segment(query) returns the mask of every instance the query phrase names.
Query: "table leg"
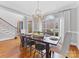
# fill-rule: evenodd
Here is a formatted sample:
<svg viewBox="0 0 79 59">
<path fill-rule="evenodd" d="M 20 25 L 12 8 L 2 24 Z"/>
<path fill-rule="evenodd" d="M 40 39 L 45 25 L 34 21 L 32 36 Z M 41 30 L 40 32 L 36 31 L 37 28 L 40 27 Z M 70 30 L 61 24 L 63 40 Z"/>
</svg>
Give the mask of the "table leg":
<svg viewBox="0 0 79 59">
<path fill-rule="evenodd" d="M 51 59 L 51 51 L 49 51 L 49 56 Z"/>
<path fill-rule="evenodd" d="M 24 37 L 22 37 L 21 42 L 23 48 L 24 46 Z"/>
<path fill-rule="evenodd" d="M 49 53 L 49 48 L 50 50 L 49 43 L 46 43 L 46 58 L 50 58 L 51 57 L 51 53 Z"/>
</svg>

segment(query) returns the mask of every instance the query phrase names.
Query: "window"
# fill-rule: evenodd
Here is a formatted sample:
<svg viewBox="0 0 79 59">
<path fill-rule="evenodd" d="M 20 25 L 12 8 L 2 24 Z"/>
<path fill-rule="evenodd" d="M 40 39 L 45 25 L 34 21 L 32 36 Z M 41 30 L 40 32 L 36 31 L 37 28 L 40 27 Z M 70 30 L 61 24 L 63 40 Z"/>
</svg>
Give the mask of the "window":
<svg viewBox="0 0 79 59">
<path fill-rule="evenodd" d="M 23 21 L 20 21 L 20 29 L 23 29 Z"/>
<path fill-rule="evenodd" d="M 28 33 L 32 33 L 32 21 L 28 21 Z"/>
<path fill-rule="evenodd" d="M 47 16 L 46 16 L 44 20 L 42 26 L 43 24 L 43 32 L 44 32 L 50 35 L 55 36 L 59 36 L 60 28 L 60 19 L 59 21 L 58 17 L 51 15 Z"/>
</svg>

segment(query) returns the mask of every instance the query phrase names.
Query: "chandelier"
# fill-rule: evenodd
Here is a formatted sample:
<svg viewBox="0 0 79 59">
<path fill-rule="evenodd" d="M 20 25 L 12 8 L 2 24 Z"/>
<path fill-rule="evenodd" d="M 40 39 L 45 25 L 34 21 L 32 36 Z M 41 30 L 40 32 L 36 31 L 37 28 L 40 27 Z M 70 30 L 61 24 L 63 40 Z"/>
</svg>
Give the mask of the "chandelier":
<svg viewBox="0 0 79 59">
<path fill-rule="evenodd" d="M 37 7 L 34 14 L 33 13 L 33 18 L 37 19 L 38 20 L 43 18 L 42 13 L 42 12 L 39 7 L 39 1 L 37 1 Z"/>
</svg>

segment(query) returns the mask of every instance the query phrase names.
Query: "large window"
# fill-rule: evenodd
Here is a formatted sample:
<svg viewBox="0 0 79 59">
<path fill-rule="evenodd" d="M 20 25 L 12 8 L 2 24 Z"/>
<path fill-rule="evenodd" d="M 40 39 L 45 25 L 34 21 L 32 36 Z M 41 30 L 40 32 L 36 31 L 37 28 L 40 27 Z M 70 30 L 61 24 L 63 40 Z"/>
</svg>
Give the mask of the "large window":
<svg viewBox="0 0 79 59">
<path fill-rule="evenodd" d="M 28 33 L 32 33 L 32 21 L 28 21 Z"/>
<path fill-rule="evenodd" d="M 23 29 L 23 21 L 20 21 L 20 29 Z"/>
<path fill-rule="evenodd" d="M 60 28 L 60 21 L 57 16 L 49 15 L 50 16 L 46 16 L 43 21 L 43 25 L 42 23 L 43 27 L 43 32 L 44 32 L 50 35 L 55 36 L 59 36 Z"/>
</svg>

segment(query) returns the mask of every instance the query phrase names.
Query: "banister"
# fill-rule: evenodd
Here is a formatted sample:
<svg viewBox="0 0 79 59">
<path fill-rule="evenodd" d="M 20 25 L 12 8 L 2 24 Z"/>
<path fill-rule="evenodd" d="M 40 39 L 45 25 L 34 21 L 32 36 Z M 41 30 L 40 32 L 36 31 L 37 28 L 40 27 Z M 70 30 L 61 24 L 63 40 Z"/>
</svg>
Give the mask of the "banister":
<svg viewBox="0 0 79 59">
<path fill-rule="evenodd" d="M 8 22 L 1 18 L 0 19 L 2 20 L 8 24 L 16 29 L 17 29 L 17 28 Z"/>
</svg>

